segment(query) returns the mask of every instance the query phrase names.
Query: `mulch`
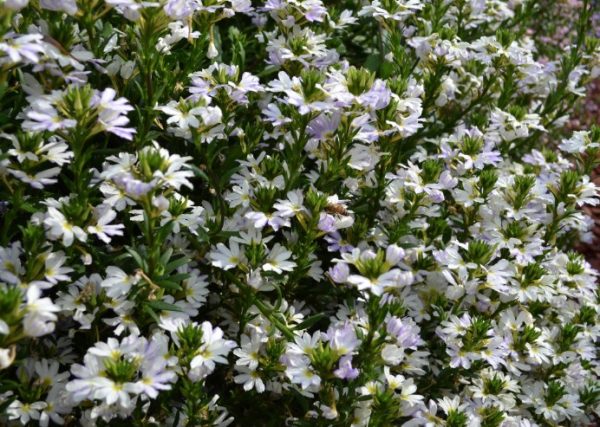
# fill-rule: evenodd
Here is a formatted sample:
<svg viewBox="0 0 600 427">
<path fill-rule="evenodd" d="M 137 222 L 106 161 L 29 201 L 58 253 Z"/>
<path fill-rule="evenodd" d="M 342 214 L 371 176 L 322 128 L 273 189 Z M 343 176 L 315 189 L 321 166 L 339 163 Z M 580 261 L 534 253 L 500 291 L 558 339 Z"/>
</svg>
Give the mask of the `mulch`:
<svg viewBox="0 0 600 427">
<path fill-rule="evenodd" d="M 583 211 L 589 215 L 594 220 L 594 224 L 592 230 L 594 237 L 593 241 L 589 243 L 580 243 L 577 248 L 580 252 L 584 254 L 587 260 L 596 270 L 600 271 L 600 205 L 596 206 L 587 206 L 583 207 Z M 592 181 L 600 188 L 600 168 L 597 168 L 592 175 Z"/>
<path fill-rule="evenodd" d="M 586 99 L 581 108 L 572 121 L 574 128 L 588 129 L 595 124 L 600 126 L 600 79 L 597 79 L 589 85 Z M 583 253 L 588 261 L 596 270 L 600 271 L 600 205 L 598 206 L 586 206 L 582 209 L 593 219 L 594 223 L 592 230 L 594 237 L 593 241 L 589 243 L 580 243 L 577 248 L 582 253 Z M 592 181 L 600 188 L 600 166 L 592 173 Z"/>
</svg>

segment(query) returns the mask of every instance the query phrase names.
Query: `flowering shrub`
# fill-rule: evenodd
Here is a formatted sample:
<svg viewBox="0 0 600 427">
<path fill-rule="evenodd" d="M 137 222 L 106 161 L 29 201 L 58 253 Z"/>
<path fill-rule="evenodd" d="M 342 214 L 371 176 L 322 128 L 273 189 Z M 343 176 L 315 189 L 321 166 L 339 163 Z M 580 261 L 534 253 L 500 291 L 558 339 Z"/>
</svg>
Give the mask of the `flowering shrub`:
<svg viewBox="0 0 600 427">
<path fill-rule="evenodd" d="M 564 133 L 565 124 L 588 82 L 600 75 L 600 42 L 589 34 L 594 2 L 583 0 L 574 19 L 559 23 L 534 0 L 375 0 L 371 1 L 273 0 L 3 0 L 0 9 L 0 425 L 268 426 L 414 426 L 481 427 L 586 426 L 600 410 L 598 273 L 571 247 L 579 240 L 590 240 L 590 221 L 579 207 L 599 204 L 598 190 L 588 178 L 600 159 L 600 128 Z M 561 50 L 545 44 L 544 26 L 570 25 Z"/>
</svg>

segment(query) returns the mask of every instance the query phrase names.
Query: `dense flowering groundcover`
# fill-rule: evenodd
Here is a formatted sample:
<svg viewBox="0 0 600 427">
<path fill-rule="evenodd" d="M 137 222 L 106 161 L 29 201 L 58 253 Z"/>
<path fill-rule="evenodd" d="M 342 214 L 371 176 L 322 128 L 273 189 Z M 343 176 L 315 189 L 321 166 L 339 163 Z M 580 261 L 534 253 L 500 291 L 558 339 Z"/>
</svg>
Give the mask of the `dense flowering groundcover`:
<svg viewBox="0 0 600 427">
<path fill-rule="evenodd" d="M 600 408 L 598 274 L 572 247 L 590 238 L 590 222 L 580 207 L 599 204 L 598 191 L 588 176 L 600 162 L 600 128 L 566 132 L 568 118 L 590 81 L 600 75 L 600 44 L 591 30 L 594 1 L 571 2 L 571 15 L 555 14 L 541 2 L 529 0 L 267 0 L 4 0 L 0 1 L 0 425 L 197 426 L 511 426 L 591 426 Z M 560 46 L 548 41 L 560 27 Z"/>
</svg>

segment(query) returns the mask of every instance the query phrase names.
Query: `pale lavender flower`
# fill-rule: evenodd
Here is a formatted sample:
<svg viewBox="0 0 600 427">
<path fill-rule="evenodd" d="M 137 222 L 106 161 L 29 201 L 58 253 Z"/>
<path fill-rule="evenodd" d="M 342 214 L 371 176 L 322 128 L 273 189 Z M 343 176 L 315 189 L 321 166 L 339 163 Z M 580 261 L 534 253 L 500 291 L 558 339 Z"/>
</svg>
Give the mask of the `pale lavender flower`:
<svg viewBox="0 0 600 427">
<path fill-rule="evenodd" d="M 116 99 L 116 91 L 110 87 L 101 92 L 96 92 L 92 98 L 90 106 L 97 109 L 99 122 L 106 131 L 128 140 L 132 140 L 136 130 L 133 128 L 124 127 L 130 122 L 126 114 L 134 109 L 129 103 L 127 99 L 122 97 Z"/>
<path fill-rule="evenodd" d="M 195 9 L 193 0 L 168 0 L 164 7 L 165 13 L 170 17 L 174 19 L 181 20 L 185 19 L 193 14 Z"/>
<path fill-rule="evenodd" d="M 340 358 L 339 364 L 339 368 L 334 371 L 334 375 L 338 378 L 348 380 L 352 380 L 358 377 L 360 373 L 360 371 L 352 366 L 352 355 L 348 354 Z"/>
<path fill-rule="evenodd" d="M 337 263 L 327 271 L 332 280 L 337 283 L 345 283 L 350 273 L 350 269 L 346 263 Z"/>
<path fill-rule="evenodd" d="M 391 317 L 386 324 L 386 329 L 390 335 L 394 336 L 402 347 L 416 349 L 418 345 L 423 345 L 424 343 L 419 334 L 420 330 L 413 320 L 409 318 L 400 319 L 396 317 Z"/>
<path fill-rule="evenodd" d="M 353 250 L 353 246 L 343 241 L 341 234 L 337 231 L 329 234 L 324 237 L 324 238 L 329 245 L 327 246 L 328 251 L 333 252 L 339 251 L 340 252 L 349 252 Z"/>
<path fill-rule="evenodd" d="M 61 118 L 56 109 L 50 106 L 38 105 L 34 104 L 33 108 L 26 112 L 27 121 L 26 119 L 22 125 L 23 129 L 28 131 L 39 132 L 49 131 L 53 132 L 59 130 L 67 129 L 75 127 L 77 124 L 76 120 Z"/>
<path fill-rule="evenodd" d="M 325 335 L 325 337 L 328 341 L 331 348 L 341 355 L 350 354 L 357 348 L 360 343 L 356 335 L 354 327 L 348 322 L 347 322 L 340 326 L 330 327 Z"/>
<path fill-rule="evenodd" d="M 15 10 L 20 10 L 27 6 L 29 2 L 29 0 L 6 0 L 4 4 L 4 6 L 10 9 Z"/>
<path fill-rule="evenodd" d="M 42 8 L 54 11 L 64 12 L 70 15 L 76 15 L 78 8 L 75 0 L 40 0 L 40 5 Z"/>
<path fill-rule="evenodd" d="M 391 97 L 391 91 L 383 80 L 377 79 L 373 84 L 369 91 L 363 94 L 359 97 L 359 101 L 361 104 L 374 110 L 378 110 L 386 107 L 390 103 Z"/>
<path fill-rule="evenodd" d="M 8 62 L 16 63 L 20 62 L 33 63 L 38 63 L 41 57 L 46 50 L 43 41 L 43 35 L 38 33 L 32 34 L 20 35 L 10 31 L 9 33 L 5 34 L 0 44 L 0 52 L 3 52 L 8 58 L 0 57 L 0 63 Z"/>
<path fill-rule="evenodd" d="M 311 136 L 319 140 L 322 140 L 333 137 L 336 131 L 340 124 L 341 116 L 339 112 L 335 112 L 331 114 L 321 114 L 316 118 L 311 121 L 308 127 L 308 130 Z"/>
<path fill-rule="evenodd" d="M 129 196 L 133 198 L 140 198 L 144 196 L 156 188 L 157 184 L 157 180 L 153 180 L 150 182 L 145 182 L 138 179 L 134 177 L 128 173 L 121 173 L 116 175 L 112 177 L 113 182 L 118 186 Z"/>
<path fill-rule="evenodd" d="M 328 233 L 332 233 L 336 231 L 337 231 L 335 218 L 331 215 L 324 212 L 321 212 L 318 224 L 318 229 L 324 232 Z"/>
</svg>

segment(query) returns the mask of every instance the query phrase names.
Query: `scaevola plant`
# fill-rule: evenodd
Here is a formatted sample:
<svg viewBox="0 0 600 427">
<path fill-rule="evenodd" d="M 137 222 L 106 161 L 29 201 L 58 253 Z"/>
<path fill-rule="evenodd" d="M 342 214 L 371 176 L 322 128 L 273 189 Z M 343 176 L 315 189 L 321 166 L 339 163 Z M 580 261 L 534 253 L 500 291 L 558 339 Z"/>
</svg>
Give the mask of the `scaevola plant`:
<svg viewBox="0 0 600 427">
<path fill-rule="evenodd" d="M 533 0 L 154 0 L 0 0 L 0 425 L 81 426 L 539 427 L 592 425 L 600 411 L 600 310 L 596 271 L 573 249 L 579 241 L 592 241 L 591 224 L 582 207 L 600 202 L 590 174 L 600 162 L 600 127 L 571 132 L 566 125 L 590 81 L 600 75 L 600 44 L 592 28 L 595 1 L 571 2 L 570 15 L 558 17 Z M 555 28 L 562 28 L 560 46 L 552 44 Z"/>
</svg>

